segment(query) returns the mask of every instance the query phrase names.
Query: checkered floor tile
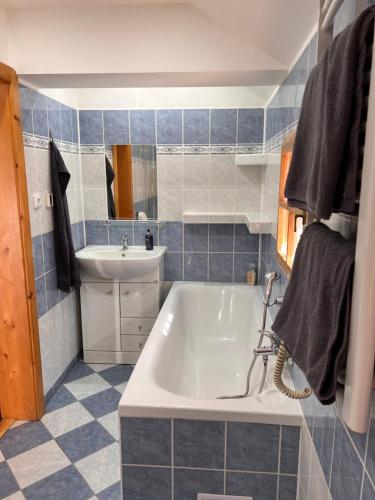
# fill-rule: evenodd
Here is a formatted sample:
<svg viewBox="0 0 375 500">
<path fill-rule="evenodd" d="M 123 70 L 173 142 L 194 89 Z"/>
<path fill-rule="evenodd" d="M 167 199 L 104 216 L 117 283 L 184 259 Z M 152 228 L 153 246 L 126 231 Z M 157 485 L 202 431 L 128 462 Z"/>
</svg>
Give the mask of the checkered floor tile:
<svg viewBox="0 0 375 500">
<path fill-rule="evenodd" d="M 133 367 L 126 365 L 89 365 L 79 362 L 68 375 L 65 381 L 47 405 L 46 413 L 40 422 L 17 422 L 0 441 L 0 499 L 15 500 L 121 500 L 120 477 L 119 426 L 117 408 L 121 395 L 132 372 Z"/>
</svg>

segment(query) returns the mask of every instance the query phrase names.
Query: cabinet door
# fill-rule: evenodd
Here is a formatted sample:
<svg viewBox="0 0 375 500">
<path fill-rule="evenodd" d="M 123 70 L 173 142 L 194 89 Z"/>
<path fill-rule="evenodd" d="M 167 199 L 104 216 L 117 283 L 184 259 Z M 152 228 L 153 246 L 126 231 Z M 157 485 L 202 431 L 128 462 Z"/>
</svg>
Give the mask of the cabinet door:
<svg viewBox="0 0 375 500">
<path fill-rule="evenodd" d="M 148 338 L 148 336 L 142 335 L 122 335 L 121 338 L 122 351 L 127 351 L 138 352 L 142 351 L 143 348 Z"/>
<path fill-rule="evenodd" d="M 81 287 L 81 299 L 82 315 L 83 337 L 83 346 L 84 350 L 121 351 L 120 332 L 119 288 L 119 283 L 84 283 Z"/>
<path fill-rule="evenodd" d="M 148 317 L 152 318 L 157 316 L 159 312 L 159 284 L 142 284 L 124 283 L 120 285 L 121 297 L 121 317 Z"/>
</svg>

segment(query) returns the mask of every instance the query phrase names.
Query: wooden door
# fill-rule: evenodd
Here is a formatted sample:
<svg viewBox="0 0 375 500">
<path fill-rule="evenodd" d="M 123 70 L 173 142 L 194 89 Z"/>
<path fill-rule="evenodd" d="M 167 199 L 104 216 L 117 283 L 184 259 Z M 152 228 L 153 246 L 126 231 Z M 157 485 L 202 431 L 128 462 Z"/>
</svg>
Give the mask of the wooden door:
<svg viewBox="0 0 375 500">
<path fill-rule="evenodd" d="M 113 166 L 115 174 L 114 186 L 116 217 L 119 219 L 134 219 L 133 190 L 132 167 L 132 149 L 131 145 L 116 145 L 112 147 L 113 155 Z"/>
<path fill-rule="evenodd" d="M 0 404 L 3 428 L 13 419 L 31 420 L 40 418 L 44 410 L 44 403 L 40 355 L 32 249 L 22 134 L 20 115 L 18 80 L 14 70 L 0 63 L 0 291 Z"/>
</svg>

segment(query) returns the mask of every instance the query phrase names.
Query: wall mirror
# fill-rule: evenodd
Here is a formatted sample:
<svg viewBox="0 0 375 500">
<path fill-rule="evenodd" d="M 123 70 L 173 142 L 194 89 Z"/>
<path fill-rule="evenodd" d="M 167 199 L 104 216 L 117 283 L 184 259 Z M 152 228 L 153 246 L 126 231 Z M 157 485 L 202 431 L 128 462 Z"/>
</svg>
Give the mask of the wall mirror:
<svg viewBox="0 0 375 500">
<path fill-rule="evenodd" d="M 108 220 L 155 220 L 158 218 L 157 207 L 157 165 L 156 146 L 152 145 L 127 145 L 113 145 L 106 148 L 106 154 L 105 161 L 107 192 L 108 216 Z"/>
</svg>

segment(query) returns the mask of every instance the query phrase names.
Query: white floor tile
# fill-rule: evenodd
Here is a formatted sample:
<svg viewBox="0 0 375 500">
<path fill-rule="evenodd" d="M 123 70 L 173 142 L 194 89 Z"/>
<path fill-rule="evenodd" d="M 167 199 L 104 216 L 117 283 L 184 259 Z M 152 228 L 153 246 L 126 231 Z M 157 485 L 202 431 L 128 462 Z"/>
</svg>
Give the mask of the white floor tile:
<svg viewBox="0 0 375 500">
<path fill-rule="evenodd" d="M 118 443 L 113 443 L 113 444 L 75 463 L 75 465 L 81 474 L 94 492 L 96 494 L 102 491 L 120 480 L 120 453 Z"/>
<path fill-rule="evenodd" d="M 119 415 L 117 411 L 108 414 L 102 417 L 98 418 L 98 422 L 112 435 L 114 439 L 118 441 L 119 439 Z"/>
<path fill-rule="evenodd" d="M 76 399 L 80 400 L 95 394 L 106 389 L 112 386 L 96 373 L 87 376 L 68 383 L 64 385 L 73 395 Z"/>
<path fill-rule="evenodd" d="M 127 382 L 125 382 L 123 383 L 118 385 L 114 387 L 117 391 L 118 390 L 122 395 L 127 385 Z"/>
<path fill-rule="evenodd" d="M 93 417 L 78 401 L 74 403 L 54 411 L 43 416 L 42 422 L 54 437 L 57 437 L 83 425 L 95 419 Z"/>
<path fill-rule="evenodd" d="M 94 371 L 99 372 L 105 369 L 110 368 L 116 365 L 110 364 L 106 364 L 93 363 L 87 365 L 92 368 Z"/>
<path fill-rule="evenodd" d="M 20 491 L 9 496 L 4 498 L 4 500 L 25 500 L 25 498 L 22 492 Z"/>
<path fill-rule="evenodd" d="M 24 488 L 62 469 L 70 465 L 70 462 L 59 446 L 55 441 L 50 441 L 41 445 L 8 460 L 8 463 L 13 473 L 21 488 Z"/>
<path fill-rule="evenodd" d="M 17 420 L 12 424 L 11 428 L 13 429 L 18 427 L 28 422 L 29 421 L 21 420 Z"/>
</svg>

